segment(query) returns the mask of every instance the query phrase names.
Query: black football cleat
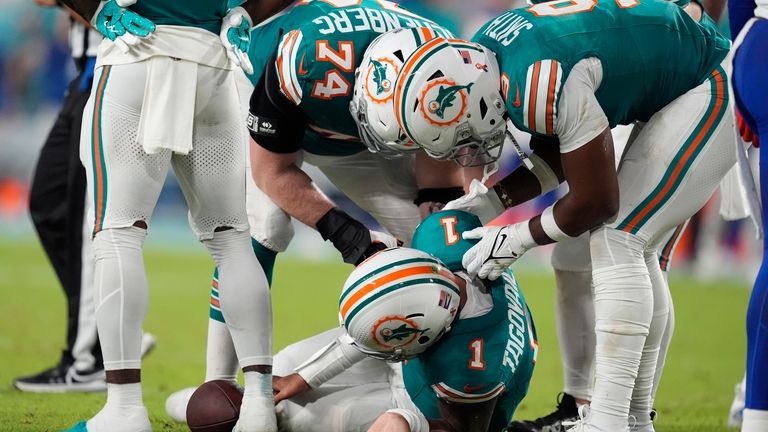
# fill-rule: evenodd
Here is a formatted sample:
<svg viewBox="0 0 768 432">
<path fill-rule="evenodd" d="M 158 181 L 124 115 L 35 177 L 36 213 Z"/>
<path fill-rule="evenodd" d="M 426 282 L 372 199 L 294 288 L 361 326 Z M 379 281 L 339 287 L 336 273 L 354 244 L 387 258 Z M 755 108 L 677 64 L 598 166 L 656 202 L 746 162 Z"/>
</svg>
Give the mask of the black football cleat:
<svg viewBox="0 0 768 432">
<path fill-rule="evenodd" d="M 515 421 L 511 422 L 507 427 L 506 432 L 565 432 L 566 428 L 562 422 L 573 422 L 579 419 L 577 404 L 574 397 L 566 393 L 560 393 L 558 397 L 558 404 L 555 411 L 542 417 L 533 420 Z"/>
</svg>

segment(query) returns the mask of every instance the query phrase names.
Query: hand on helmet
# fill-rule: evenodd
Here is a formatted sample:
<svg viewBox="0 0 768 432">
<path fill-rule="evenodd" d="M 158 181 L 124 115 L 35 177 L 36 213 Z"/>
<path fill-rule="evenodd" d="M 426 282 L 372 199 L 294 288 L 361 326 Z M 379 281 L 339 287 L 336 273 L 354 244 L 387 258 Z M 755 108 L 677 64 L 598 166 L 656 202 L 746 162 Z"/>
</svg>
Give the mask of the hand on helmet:
<svg viewBox="0 0 768 432">
<path fill-rule="evenodd" d="M 480 239 L 480 241 L 465 253 L 462 260 L 462 264 L 470 275 L 484 279 L 495 280 L 522 255 L 529 249 L 536 245 L 528 228 L 528 221 L 517 224 L 497 227 L 483 227 L 462 233 L 462 238 L 467 239 Z"/>
</svg>

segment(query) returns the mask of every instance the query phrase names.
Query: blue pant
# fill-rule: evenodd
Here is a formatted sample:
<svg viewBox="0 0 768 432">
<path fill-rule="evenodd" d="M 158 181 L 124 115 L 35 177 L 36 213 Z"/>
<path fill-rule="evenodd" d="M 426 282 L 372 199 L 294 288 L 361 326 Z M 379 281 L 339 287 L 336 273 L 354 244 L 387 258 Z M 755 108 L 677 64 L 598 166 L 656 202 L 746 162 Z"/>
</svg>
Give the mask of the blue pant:
<svg viewBox="0 0 768 432">
<path fill-rule="evenodd" d="M 736 103 L 743 117 L 761 140 L 760 157 L 760 178 L 763 219 L 763 227 L 768 226 L 768 121 L 768 42 L 768 20 L 760 20 L 755 22 L 734 57 L 733 85 Z M 747 374 L 746 407 L 751 409 L 768 410 L 768 255 L 766 251 L 768 245 L 764 239 L 763 261 L 754 286 L 747 312 Z"/>
</svg>

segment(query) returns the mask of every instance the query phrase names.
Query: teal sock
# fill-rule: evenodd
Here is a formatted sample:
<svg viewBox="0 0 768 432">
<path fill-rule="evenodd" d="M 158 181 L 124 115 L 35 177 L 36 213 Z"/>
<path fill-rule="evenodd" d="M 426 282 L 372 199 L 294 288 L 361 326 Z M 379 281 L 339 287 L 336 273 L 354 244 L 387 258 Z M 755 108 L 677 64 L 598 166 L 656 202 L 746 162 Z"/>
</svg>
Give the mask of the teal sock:
<svg viewBox="0 0 768 432">
<path fill-rule="evenodd" d="M 270 287 L 271 289 L 273 270 L 277 254 L 278 253 L 264 246 L 256 240 L 252 238 L 252 246 L 255 254 L 264 271 Z"/>
</svg>

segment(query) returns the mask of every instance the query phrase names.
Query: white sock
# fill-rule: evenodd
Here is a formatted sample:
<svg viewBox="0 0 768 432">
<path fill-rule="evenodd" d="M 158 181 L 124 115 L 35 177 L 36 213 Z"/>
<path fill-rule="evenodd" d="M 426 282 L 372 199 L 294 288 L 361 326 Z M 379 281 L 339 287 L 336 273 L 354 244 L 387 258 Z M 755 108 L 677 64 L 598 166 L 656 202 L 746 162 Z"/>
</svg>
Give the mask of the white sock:
<svg viewBox="0 0 768 432">
<path fill-rule="evenodd" d="M 272 311 L 269 287 L 263 271 L 252 249 L 249 232 L 239 232 L 232 229 L 215 233 L 213 238 L 203 241 L 217 265 L 219 278 L 219 298 L 223 315 L 232 338 L 239 362 L 241 367 L 272 364 Z"/>
<path fill-rule="evenodd" d="M 644 241 L 633 235 L 609 228 L 602 228 L 592 233 L 590 242 L 593 270 L 596 328 L 595 381 L 589 423 L 593 430 L 604 432 L 625 431 L 628 427 L 630 403 L 653 313 L 653 300 L 652 287 L 644 257 Z"/>
<path fill-rule="evenodd" d="M 99 337 L 104 360 L 104 365 L 107 370 L 129 369 L 139 369 L 141 365 L 141 348 L 142 326 L 148 304 L 148 289 L 142 251 L 146 230 L 135 227 L 102 230 L 96 235 L 92 243 L 95 259 L 94 287 L 96 299 L 96 317 Z"/>
<path fill-rule="evenodd" d="M 580 399 L 591 400 L 594 375 L 595 336 L 595 315 L 591 284 L 592 279 L 591 271 L 568 271 L 555 269 L 555 277 L 557 288 L 557 318 L 556 323 L 564 375 L 564 392 Z"/>
<path fill-rule="evenodd" d="M 222 380 L 236 381 L 238 362 L 237 357 L 230 333 L 226 324 L 212 318 L 209 320 L 206 359 L 206 372 L 205 381 Z"/>
<path fill-rule="evenodd" d="M 141 383 L 119 384 L 108 383 L 107 388 L 107 402 L 100 412 L 87 422 L 88 432 L 146 432 L 151 431 L 151 426 L 147 412 L 143 404 Z"/>
<path fill-rule="evenodd" d="M 658 254 L 654 251 L 649 251 L 645 256 L 653 292 L 653 313 L 648 335 L 643 348 L 641 361 L 634 387 L 630 409 L 630 415 L 635 417 L 635 425 L 644 426 L 651 423 L 650 415 L 654 383 L 654 379 L 657 373 L 661 375 L 661 370 L 656 366 L 661 355 L 660 350 L 665 331 L 669 314 L 669 290 L 658 264 Z"/>
<path fill-rule="evenodd" d="M 744 411 L 741 432 L 763 432 L 768 431 L 768 410 L 755 410 L 746 408 Z"/>
<path fill-rule="evenodd" d="M 250 371 L 244 373 L 245 388 L 241 408 L 240 417 L 233 432 L 248 431 L 271 432 L 277 432 L 277 427 L 276 418 L 272 394 L 272 377 L 271 373 L 262 373 Z"/>
<path fill-rule="evenodd" d="M 674 334 L 675 322 L 674 304 L 671 296 L 671 292 L 667 289 L 668 314 L 665 328 L 662 336 L 658 358 L 654 378 L 651 404 L 655 400 L 662 376 L 662 374 L 665 364 L 667 355 L 673 334 Z M 662 272 L 662 274 L 668 286 L 668 276 L 667 272 Z"/>
</svg>

